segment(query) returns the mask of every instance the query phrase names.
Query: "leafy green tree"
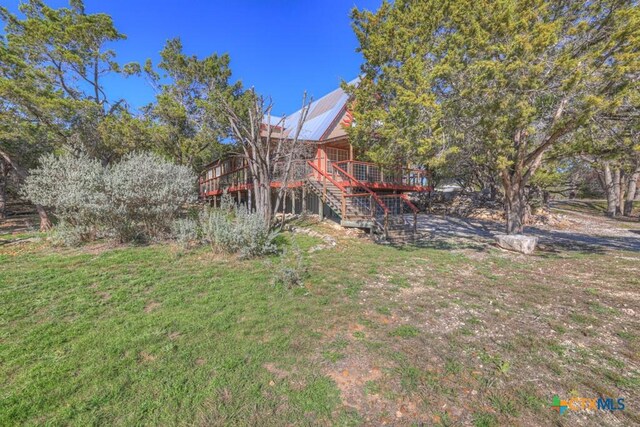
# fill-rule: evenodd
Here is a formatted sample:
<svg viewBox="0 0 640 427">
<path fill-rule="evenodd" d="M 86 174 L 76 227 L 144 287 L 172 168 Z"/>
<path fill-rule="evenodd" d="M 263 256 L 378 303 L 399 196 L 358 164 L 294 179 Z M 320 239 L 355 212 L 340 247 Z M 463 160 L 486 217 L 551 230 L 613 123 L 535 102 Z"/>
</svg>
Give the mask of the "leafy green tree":
<svg viewBox="0 0 640 427">
<path fill-rule="evenodd" d="M 47 141 L 50 136 L 46 126 L 42 126 L 36 121 L 26 120 L 10 103 L 2 102 L 0 106 L 0 161 L 1 165 L 0 184 L 0 217 L 4 216 L 7 200 L 8 181 L 10 173 L 15 174 L 19 181 L 23 181 L 28 175 L 27 169 L 36 165 L 39 156 L 50 149 L 49 145 L 42 141 Z M 41 205 L 35 204 L 36 209 L 40 217 L 40 226 L 43 231 L 47 230 L 52 226 L 47 213 Z"/>
<path fill-rule="evenodd" d="M 633 0 L 606 0 L 595 2 L 528 0 L 479 1 L 475 0 L 398 0 L 392 3 L 385 1 L 377 12 L 353 10 L 354 27 L 365 59 L 363 81 L 354 92 L 355 136 L 377 156 L 413 154 L 436 157 L 439 152 L 470 149 L 487 153 L 482 160 L 498 173 L 504 191 L 508 233 L 522 233 L 526 211 L 526 188 L 552 148 L 568 141 L 572 134 L 596 115 L 613 110 L 631 93 L 638 90 L 640 9 Z"/>
<path fill-rule="evenodd" d="M 103 14 L 86 14 L 82 0 L 71 0 L 68 8 L 53 9 L 40 0 L 30 0 L 20 4 L 21 17 L 11 14 L 7 8 L 0 7 L 0 17 L 5 23 L 5 35 L 0 41 L 0 100 L 2 115 L 10 117 L 11 126 L 3 127 L 0 137 L 0 153 L 13 168 L 21 174 L 35 156 L 25 157 L 25 153 L 49 151 L 60 149 L 97 158 L 106 164 L 123 151 L 121 147 L 114 149 L 113 132 L 116 125 L 130 126 L 132 122 L 123 99 L 114 101 L 108 98 L 103 86 L 105 76 L 123 71 L 115 59 L 115 52 L 106 47 L 111 43 L 124 39 L 124 35 L 117 31 L 110 16 Z M 42 216 L 42 228 L 48 227 L 48 221 Z M 125 146 L 133 144 L 129 141 L 121 141 Z M 119 134 L 127 134 L 122 128 Z M 121 123 L 117 118 L 125 118 Z"/>
<path fill-rule="evenodd" d="M 637 107 L 629 105 L 624 105 L 613 114 L 594 116 L 591 121 L 577 132 L 568 150 L 570 155 L 576 155 L 591 166 L 597 173 L 600 185 L 607 198 L 607 215 L 611 217 L 619 215 L 631 215 L 640 177 L 640 115 Z"/>
<path fill-rule="evenodd" d="M 229 81 L 231 74 L 229 66 L 230 56 L 213 54 L 203 59 L 185 54 L 180 39 L 173 39 L 168 41 L 161 53 L 161 60 L 155 69 L 149 59 L 143 67 L 132 67 L 128 72 L 143 73 L 157 93 L 155 102 L 145 107 L 145 115 L 153 125 L 152 139 L 153 149 L 183 165 L 187 165 L 198 171 L 214 157 L 226 148 L 220 143 L 228 134 L 228 124 L 207 116 L 208 112 L 207 106 L 222 93 L 235 90 L 240 84 L 232 85 Z"/>
</svg>

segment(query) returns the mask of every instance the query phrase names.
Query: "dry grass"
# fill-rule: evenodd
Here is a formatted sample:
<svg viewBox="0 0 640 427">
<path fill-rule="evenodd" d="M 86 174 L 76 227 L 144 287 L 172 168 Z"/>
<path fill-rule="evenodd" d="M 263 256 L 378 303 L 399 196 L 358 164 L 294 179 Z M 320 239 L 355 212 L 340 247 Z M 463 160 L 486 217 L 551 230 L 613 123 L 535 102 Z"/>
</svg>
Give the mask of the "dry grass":
<svg viewBox="0 0 640 427">
<path fill-rule="evenodd" d="M 271 285 L 275 259 L 242 261 L 201 250 L 185 252 L 167 246 L 64 249 L 51 248 L 43 241 L 0 247 L 0 291 L 3 297 L 1 373 L 7 379 L 0 423 L 120 424 L 273 425 L 329 424 L 352 425 L 628 425 L 639 423 L 640 375 L 640 253 L 559 247 L 524 257 L 480 243 L 438 240 L 401 248 L 377 245 L 353 233 L 346 234 L 326 224 L 307 225 L 338 240 L 335 247 L 312 251 L 323 239 L 296 233 L 285 237 L 303 250 L 309 275 L 303 288 L 283 289 Z M 558 415 L 550 406 L 554 394 L 565 397 L 624 397 L 628 407 L 624 411 Z"/>
</svg>

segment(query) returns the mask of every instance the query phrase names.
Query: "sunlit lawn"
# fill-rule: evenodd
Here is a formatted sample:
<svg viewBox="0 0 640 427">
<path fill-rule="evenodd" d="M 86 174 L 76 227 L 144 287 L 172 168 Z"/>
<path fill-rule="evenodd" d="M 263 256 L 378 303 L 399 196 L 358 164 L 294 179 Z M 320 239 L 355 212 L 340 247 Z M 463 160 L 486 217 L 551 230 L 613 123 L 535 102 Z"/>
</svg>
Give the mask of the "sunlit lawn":
<svg viewBox="0 0 640 427">
<path fill-rule="evenodd" d="M 273 285 L 274 272 L 281 268 L 278 256 L 250 261 L 213 254 L 206 248 L 185 251 L 167 244 L 142 247 L 59 249 L 42 242 L 0 245 L 0 380 L 1 384 L 0 425 L 49 423 L 53 425 L 156 424 L 242 425 L 361 424 L 413 424 L 537 425 L 563 421 L 571 424 L 640 422 L 639 321 L 640 256 L 636 253 L 594 254 L 579 252 L 542 253 L 532 257 L 517 256 L 488 247 L 433 245 L 401 249 L 373 244 L 369 240 L 340 236 L 337 248 L 306 252 L 321 239 L 287 235 L 287 240 L 302 248 L 309 271 L 304 287 L 291 289 Z M 568 398 L 571 393 L 586 397 L 608 395 L 627 398 L 628 408 L 620 413 L 601 413 L 582 418 L 574 413 L 560 416 L 549 407 L 554 393 Z M 330 227 L 318 226 L 322 232 L 335 233 Z"/>
</svg>

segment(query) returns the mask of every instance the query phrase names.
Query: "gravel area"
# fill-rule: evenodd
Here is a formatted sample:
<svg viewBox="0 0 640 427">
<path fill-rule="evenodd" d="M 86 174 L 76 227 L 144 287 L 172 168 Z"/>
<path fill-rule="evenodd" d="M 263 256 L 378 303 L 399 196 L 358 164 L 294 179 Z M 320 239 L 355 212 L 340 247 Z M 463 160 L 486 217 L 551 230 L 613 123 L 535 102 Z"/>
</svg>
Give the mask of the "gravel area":
<svg viewBox="0 0 640 427">
<path fill-rule="evenodd" d="M 564 249 L 589 250 L 599 251 L 606 250 L 619 250 L 640 251 L 640 222 L 635 223 L 627 221 L 621 223 L 617 220 L 574 212 L 564 211 L 557 216 L 561 218 L 562 226 L 551 226 L 545 225 L 531 226 L 525 227 L 525 233 L 539 237 L 542 248 L 552 249 L 556 247 Z M 422 236 L 421 241 L 425 243 L 440 244 L 452 243 L 472 245 L 493 244 L 493 235 L 504 232 L 504 224 L 490 221 L 449 216 L 421 214 L 418 218 L 418 231 Z"/>
</svg>

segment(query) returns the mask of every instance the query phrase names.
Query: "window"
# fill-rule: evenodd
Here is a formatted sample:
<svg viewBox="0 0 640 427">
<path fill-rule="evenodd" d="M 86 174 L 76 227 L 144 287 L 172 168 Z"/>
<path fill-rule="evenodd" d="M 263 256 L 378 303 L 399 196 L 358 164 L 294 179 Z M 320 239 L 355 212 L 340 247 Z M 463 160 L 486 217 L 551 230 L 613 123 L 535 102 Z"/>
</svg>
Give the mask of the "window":
<svg viewBox="0 0 640 427">
<path fill-rule="evenodd" d="M 327 156 L 327 160 L 328 160 L 326 170 L 330 173 L 334 173 L 330 162 L 334 162 L 345 161 L 349 160 L 349 150 L 344 149 L 340 149 L 332 147 L 327 147 L 325 151 Z"/>
</svg>

